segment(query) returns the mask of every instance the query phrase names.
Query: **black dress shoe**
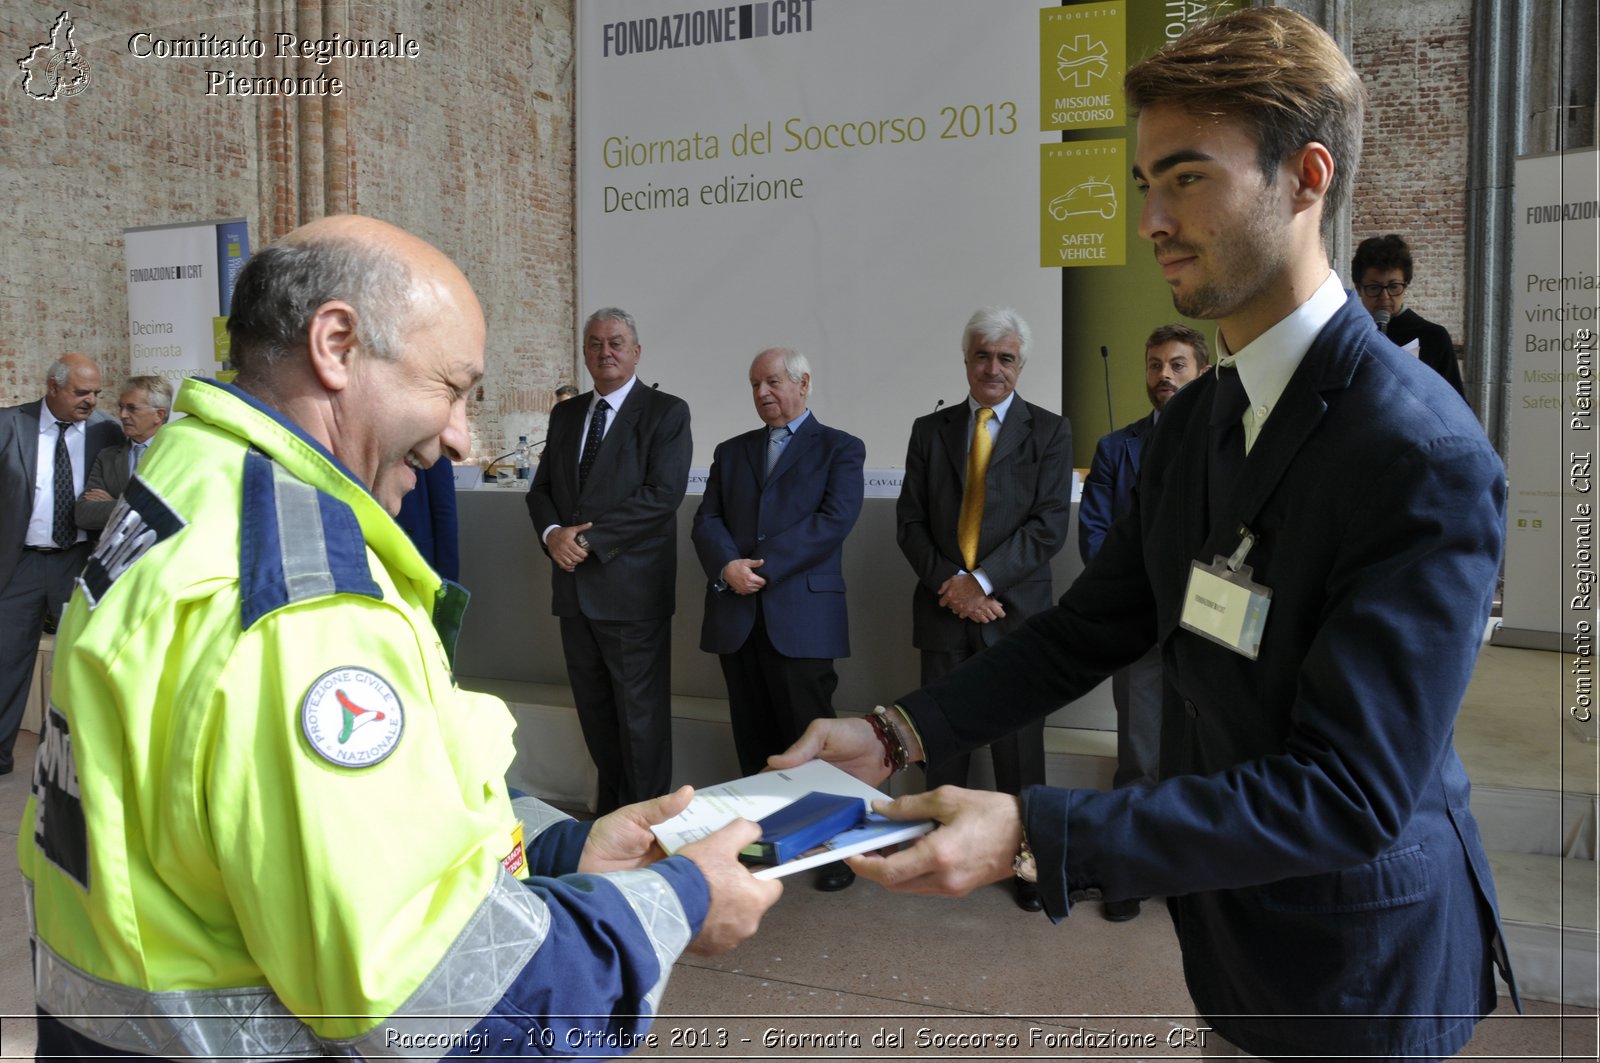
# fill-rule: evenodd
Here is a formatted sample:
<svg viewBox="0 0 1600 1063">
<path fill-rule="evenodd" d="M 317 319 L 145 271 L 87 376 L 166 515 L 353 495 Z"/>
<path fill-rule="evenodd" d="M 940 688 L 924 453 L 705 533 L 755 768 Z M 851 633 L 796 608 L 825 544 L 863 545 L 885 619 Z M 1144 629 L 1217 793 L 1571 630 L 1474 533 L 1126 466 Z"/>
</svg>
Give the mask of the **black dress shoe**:
<svg viewBox="0 0 1600 1063">
<path fill-rule="evenodd" d="M 1141 911 L 1142 898 L 1131 898 L 1117 901 L 1107 901 L 1103 903 L 1103 917 L 1109 921 L 1118 922 L 1128 921 L 1137 917 Z"/>
<path fill-rule="evenodd" d="M 1038 912 L 1043 910 L 1043 904 L 1036 883 L 1027 881 L 1019 877 L 1014 877 L 1015 902 L 1020 909 L 1030 912 Z"/>
<path fill-rule="evenodd" d="M 843 861 L 837 861 L 823 867 L 815 880 L 814 885 L 817 890 L 825 892 L 835 892 L 847 888 L 855 881 L 856 875 Z"/>
</svg>

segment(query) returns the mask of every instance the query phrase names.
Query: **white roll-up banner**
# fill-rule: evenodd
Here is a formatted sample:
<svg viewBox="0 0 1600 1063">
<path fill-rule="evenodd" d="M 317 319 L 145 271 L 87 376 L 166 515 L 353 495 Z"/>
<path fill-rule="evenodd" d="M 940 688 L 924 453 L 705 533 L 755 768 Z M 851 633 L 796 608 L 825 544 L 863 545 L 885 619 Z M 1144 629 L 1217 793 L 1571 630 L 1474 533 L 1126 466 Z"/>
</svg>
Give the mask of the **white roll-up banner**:
<svg viewBox="0 0 1600 1063">
<path fill-rule="evenodd" d="M 147 226 L 124 230 L 125 259 L 127 271 L 131 373 L 166 376 L 176 382 L 188 376 L 227 376 L 225 323 L 235 279 L 249 255 L 248 227 L 244 218 L 215 221 Z"/>
<path fill-rule="evenodd" d="M 1515 170 L 1513 308 L 1508 465 L 1509 493 L 1503 624 L 1496 641 L 1561 650 L 1592 659 L 1595 612 L 1594 505 L 1595 451 L 1594 381 L 1595 335 L 1600 308 L 1600 153 L 1592 149 L 1519 158 Z"/>
</svg>

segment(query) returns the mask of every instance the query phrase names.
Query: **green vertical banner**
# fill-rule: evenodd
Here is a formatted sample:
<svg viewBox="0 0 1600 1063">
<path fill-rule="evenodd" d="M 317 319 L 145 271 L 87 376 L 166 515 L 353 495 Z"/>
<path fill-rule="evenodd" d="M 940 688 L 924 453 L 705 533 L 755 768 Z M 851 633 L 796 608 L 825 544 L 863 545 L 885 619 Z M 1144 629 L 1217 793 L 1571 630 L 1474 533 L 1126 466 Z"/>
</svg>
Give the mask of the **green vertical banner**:
<svg viewBox="0 0 1600 1063">
<path fill-rule="evenodd" d="M 1127 228 L 1124 219 L 1128 203 L 1128 164 L 1126 143 L 1121 139 L 1043 145 L 1041 151 L 1041 265 L 1046 266 L 1120 266 L 1126 262 Z"/>
<path fill-rule="evenodd" d="M 1144 341 L 1154 328 L 1170 322 L 1187 323 L 1212 340 L 1215 324 L 1179 316 L 1147 241 L 1138 234 L 1143 200 L 1130 181 L 1137 144 L 1135 119 L 1128 112 L 1121 82 L 1128 67 L 1205 19 L 1245 5 L 1243 0 L 1201 3 L 1194 0 L 1123 0 L 1116 2 L 1062 4 L 1040 10 L 1039 71 L 1042 133 L 1057 132 L 1060 141 L 1041 144 L 1040 195 L 1041 267 L 1062 271 L 1062 405 L 1073 425 L 1074 465 L 1087 468 L 1100 437 L 1147 414 L 1150 408 L 1144 381 Z M 1112 409 L 1107 408 L 1108 377 Z"/>
<path fill-rule="evenodd" d="M 1126 121 L 1122 82 L 1126 70 L 1127 28 L 1124 3 L 1096 3 L 1043 9 L 1040 14 L 1041 76 L 1040 123 L 1043 131 L 1124 126 Z"/>
</svg>

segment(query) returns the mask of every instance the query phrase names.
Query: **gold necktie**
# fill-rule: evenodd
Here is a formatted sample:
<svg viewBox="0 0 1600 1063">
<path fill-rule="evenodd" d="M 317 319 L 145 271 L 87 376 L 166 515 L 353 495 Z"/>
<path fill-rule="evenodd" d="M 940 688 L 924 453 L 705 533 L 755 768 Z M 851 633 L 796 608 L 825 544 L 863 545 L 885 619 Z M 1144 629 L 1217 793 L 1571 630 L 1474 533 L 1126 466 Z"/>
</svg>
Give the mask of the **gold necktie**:
<svg viewBox="0 0 1600 1063">
<path fill-rule="evenodd" d="M 977 566 L 979 542 L 985 501 L 986 473 L 992 449 L 992 442 L 988 424 L 995 412 L 990 408 L 982 407 L 977 410 L 977 423 L 969 450 L 964 493 L 958 523 L 958 541 L 966 570 L 971 573 Z"/>
</svg>

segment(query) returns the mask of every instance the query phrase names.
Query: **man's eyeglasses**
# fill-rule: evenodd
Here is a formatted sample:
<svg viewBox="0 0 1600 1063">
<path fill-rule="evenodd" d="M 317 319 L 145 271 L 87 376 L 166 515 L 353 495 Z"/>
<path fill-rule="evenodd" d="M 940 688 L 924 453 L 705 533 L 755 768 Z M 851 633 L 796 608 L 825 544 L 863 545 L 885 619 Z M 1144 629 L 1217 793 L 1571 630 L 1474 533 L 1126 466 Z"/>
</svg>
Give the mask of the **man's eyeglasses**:
<svg viewBox="0 0 1600 1063">
<path fill-rule="evenodd" d="M 151 409 L 150 405 L 142 404 L 128 404 L 124 403 L 118 405 L 117 409 L 118 413 L 136 414 L 144 410 Z"/>
<path fill-rule="evenodd" d="M 1376 298 L 1382 294 L 1386 293 L 1392 297 L 1397 297 L 1403 294 L 1408 288 L 1408 284 L 1400 281 L 1391 281 L 1385 285 L 1375 284 L 1364 284 L 1360 286 L 1362 292 L 1369 298 Z"/>
</svg>

